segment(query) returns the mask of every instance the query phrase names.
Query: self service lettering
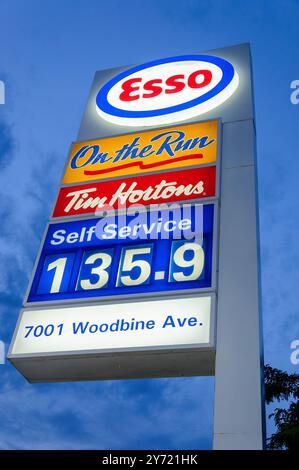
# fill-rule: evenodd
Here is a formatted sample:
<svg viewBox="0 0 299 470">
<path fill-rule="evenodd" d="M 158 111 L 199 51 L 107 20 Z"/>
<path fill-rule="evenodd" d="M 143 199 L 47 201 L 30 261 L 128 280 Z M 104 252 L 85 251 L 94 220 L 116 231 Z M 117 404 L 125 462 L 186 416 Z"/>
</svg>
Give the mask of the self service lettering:
<svg viewBox="0 0 299 470">
<path fill-rule="evenodd" d="M 137 215 L 127 215 L 127 214 L 75 222 L 68 222 L 50 225 L 46 240 L 46 244 L 49 249 L 54 250 L 61 248 L 98 245 L 110 240 L 113 243 L 124 240 L 168 239 L 172 238 L 189 239 L 193 238 L 196 234 L 201 234 L 203 229 L 203 220 L 208 211 L 209 207 L 201 205 L 189 205 L 187 204 L 181 207 L 177 206 L 173 209 L 166 209 L 162 211 L 152 211 L 148 212 L 140 207 Z M 132 212 L 137 212 L 135 207 Z"/>
</svg>

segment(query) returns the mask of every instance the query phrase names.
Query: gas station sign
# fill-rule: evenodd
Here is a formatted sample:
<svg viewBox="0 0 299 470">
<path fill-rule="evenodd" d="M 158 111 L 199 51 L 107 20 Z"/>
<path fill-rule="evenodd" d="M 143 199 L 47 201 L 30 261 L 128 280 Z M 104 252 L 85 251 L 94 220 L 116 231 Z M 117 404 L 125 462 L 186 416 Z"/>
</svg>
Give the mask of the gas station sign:
<svg viewBox="0 0 299 470">
<path fill-rule="evenodd" d="M 200 122 L 177 122 L 191 116 L 197 116 L 227 100 L 238 86 L 238 75 L 233 65 L 224 59 L 201 54 L 162 60 L 125 70 L 98 88 L 88 103 L 83 121 L 93 113 L 93 124 L 100 120 L 103 128 L 91 136 L 81 137 L 71 145 L 56 201 L 39 250 L 10 352 L 9 357 L 30 381 L 84 379 L 88 370 L 89 378 L 159 376 L 184 374 L 188 375 L 213 373 L 215 353 L 214 328 L 217 303 L 218 205 L 220 190 L 221 122 L 218 115 Z M 105 126 L 111 126 L 105 136 Z M 155 129 L 154 124 L 165 125 Z"/>
<path fill-rule="evenodd" d="M 204 53 L 165 58 L 135 66 L 122 67 L 96 72 L 89 95 L 76 142 L 71 145 L 55 205 L 44 235 L 8 355 L 10 361 L 31 382 L 215 375 L 214 449 L 260 449 L 263 444 L 262 387 L 260 362 L 262 355 L 259 307 L 259 260 L 256 186 L 254 106 L 252 96 L 250 48 L 247 43 Z"/>
</svg>

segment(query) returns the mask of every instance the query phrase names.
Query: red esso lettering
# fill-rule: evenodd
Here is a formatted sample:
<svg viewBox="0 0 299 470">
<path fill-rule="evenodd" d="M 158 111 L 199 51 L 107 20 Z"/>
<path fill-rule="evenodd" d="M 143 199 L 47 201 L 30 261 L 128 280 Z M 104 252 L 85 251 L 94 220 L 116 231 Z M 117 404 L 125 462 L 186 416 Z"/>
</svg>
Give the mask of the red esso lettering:
<svg viewBox="0 0 299 470">
<path fill-rule="evenodd" d="M 198 89 L 209 85 L 212 79 L 212 74 L 210 70 L 206 70 L 202 69 L 191 73 L 187 79 L 184 74 L 173 75 L 167 78 L 164 84 L 162 79 L 152 79 L 142 84 L 142 78 L 135 78 L 126 80 L 122 85 L 122 91 L 119 97 L 121 101 L 132 101 L 137 100 L 140 98 L 152 98 L 158 96 L 163 92 L 166 94 L 171 94 L 180 92 L 187 86 L 192 89 Z"/>
</svg>

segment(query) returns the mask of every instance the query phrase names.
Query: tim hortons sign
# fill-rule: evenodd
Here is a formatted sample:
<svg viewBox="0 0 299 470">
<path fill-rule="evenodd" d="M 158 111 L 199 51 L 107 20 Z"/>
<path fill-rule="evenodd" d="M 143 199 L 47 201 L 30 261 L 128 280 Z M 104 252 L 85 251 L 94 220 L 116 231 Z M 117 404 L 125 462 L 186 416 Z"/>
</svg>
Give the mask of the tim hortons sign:
<svg viewBox="0 0 299 470">
<path fill-rule="evenodd" d="M 148 175 L 135 178 L 133 177 L 73 186 L 62 187 L 59 192 L 58 198 L 53 213 L 53 217 L 60 217 L 71 216 L 95 213 L 99 209 L 105 208 L 105 210 L 127 208 L 135 204 L 147 205 L 183 201 L 213 197 L 215 196 L 216 178 L 216 166 L 209 166 L 186 170 Z"/>
</svg>

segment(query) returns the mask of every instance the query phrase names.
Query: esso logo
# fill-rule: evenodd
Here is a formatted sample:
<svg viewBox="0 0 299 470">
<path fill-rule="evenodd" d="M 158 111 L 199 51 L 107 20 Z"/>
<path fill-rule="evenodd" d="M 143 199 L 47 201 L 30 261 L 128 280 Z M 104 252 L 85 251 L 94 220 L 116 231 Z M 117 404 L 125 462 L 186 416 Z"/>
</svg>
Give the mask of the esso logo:
<svg viewBox="0 0 299 470">
<path fill-rule="evenodd" d="M 238 87 L 239 80 L 238 75 L 232 64 L 222 58 L 206 55 L 187 55 L 158 60 L 134 67 L 119 74 L 106 83 L 98 92 L 96 98 L 96 108 L 99 115 L 104 119 L 114 124 L 129 126 L 151 126 L 172 123 L 186 120 L 205 113 L 217 107 L 229 98 Z"/>
</svg>

